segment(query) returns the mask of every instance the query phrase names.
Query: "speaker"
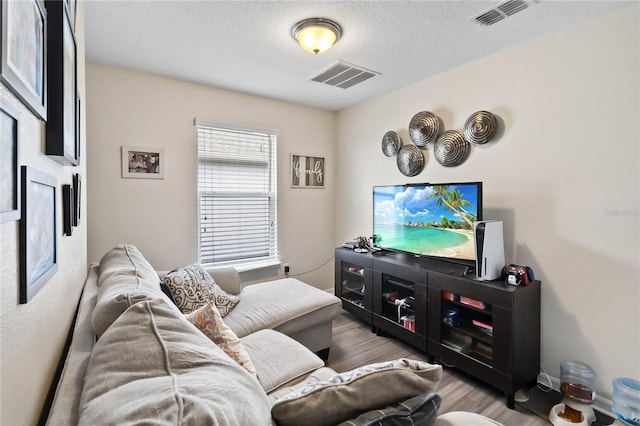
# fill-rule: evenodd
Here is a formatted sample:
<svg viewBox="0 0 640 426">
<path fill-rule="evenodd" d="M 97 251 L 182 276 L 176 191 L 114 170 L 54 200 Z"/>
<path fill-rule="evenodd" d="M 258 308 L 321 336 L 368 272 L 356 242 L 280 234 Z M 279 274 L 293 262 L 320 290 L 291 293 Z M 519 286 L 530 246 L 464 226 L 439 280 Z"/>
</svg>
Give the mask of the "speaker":
<svg viewBox="0 0 640 426">
<path fill-rule="evenodd" d="M 485 221 L 478 221 L 474 223 L 474 240 L 476 259 L 476 278 L 488 281 L 500 278 L 505 263 L 503 233 L 503 221 L 487 220 Z"/>
</svg>

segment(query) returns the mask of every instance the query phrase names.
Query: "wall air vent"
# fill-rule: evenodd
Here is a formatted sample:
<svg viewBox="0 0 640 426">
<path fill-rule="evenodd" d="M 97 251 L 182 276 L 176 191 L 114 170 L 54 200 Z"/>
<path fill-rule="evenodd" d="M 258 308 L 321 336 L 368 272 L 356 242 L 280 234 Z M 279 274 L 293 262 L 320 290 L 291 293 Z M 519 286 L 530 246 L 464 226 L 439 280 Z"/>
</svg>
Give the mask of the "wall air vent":
<svg viewBox="0 0 640 426">
<path fill-rule="evenodd" d="M 480 13 L 481 14 L 469 18 L 470 21 L 482 26 L 490 26 L 527 8 L 534 5 L 538 0 L 508 0 Z"/>
<path fill-rule="evenodd" d="M 329 85 L 346 89 L 362 82 L 381 73 L 368 70 L 361 67 L 350 64 L 343 61 L 338 61 L 330 66 L 330 67 L 311 79 L 311 80 Z"/>
</svg>

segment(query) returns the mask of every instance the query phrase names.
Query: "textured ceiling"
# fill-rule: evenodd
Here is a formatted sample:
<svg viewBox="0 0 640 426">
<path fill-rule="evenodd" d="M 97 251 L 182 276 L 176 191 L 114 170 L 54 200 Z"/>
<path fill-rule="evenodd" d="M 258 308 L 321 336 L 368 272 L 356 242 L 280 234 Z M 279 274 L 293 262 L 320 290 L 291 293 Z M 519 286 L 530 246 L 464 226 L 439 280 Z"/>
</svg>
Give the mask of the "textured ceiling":
<svg viewBox="0 0 640 426">
<path fill-rule="evenodd" d="M 86 21 L 86 56 L 89 61 L 292 102 L 334 111 L 340 110 L 517 44 L 600 14 L 630 2 L 626 1 L 526 0 L 530 7 L 489 27 L 471 23 L 468 19 L 502 2 L 494 1 L 201 1 L 184 0 L 164 1 L 137 1 L 89 0 L 85 3 Z M 302 50 L 291 37 L 290 29 L 297 21 L 311 17 L 323 17 L 335 20 L 343 27 L 343 37 L 328 53 L 314 56 Z M 309 80 L 340 59 L 381 74 L 349 89 L 341 89 Z"/>
</svg>

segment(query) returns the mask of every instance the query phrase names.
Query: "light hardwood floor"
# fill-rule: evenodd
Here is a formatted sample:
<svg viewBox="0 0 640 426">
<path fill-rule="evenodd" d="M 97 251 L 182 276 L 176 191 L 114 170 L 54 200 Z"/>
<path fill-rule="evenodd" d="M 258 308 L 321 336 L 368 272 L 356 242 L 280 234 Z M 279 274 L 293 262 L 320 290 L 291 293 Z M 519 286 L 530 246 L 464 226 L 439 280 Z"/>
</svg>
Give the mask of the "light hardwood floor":
<svg viewBox="0 0 640 426">
<path fill-rule="evenodd" d="M 371 332 L 371 327 L 344 310 L 341 315 L 333 324 L 333 342 L 327 363 L 328 366 L 339 372 L 343 372 L 370 363 L 395 359 L 403 357 L 427 361 L 427 355 L 394 338 L 379 336 Z M 443 376 L 437 392 L 443 400 L 439 410 L 440 414 L 452 411 L 466 411 L 478 413 L 493 419 L 507 426 L 535 426 L 550 425 L 549 421 L 517 406 L 514 410 L 507 408 L 504 395 L 499 391 L 453 368 L 444 367 Z"/>
</svg>

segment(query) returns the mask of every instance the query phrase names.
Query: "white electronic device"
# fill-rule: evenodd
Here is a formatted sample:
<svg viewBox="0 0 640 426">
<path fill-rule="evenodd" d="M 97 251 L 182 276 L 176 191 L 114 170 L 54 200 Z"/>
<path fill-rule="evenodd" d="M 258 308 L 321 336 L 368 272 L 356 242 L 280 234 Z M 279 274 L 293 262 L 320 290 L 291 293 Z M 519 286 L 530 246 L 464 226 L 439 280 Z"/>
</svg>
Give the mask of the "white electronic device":
<svg viewBox="0 0 640 426">
<path fill-rule="evenodd" d="M 504 245 L 503 236 L 503 222 L 495 220 L 488 220 L 474 222 L 474 242 L 476 258 L 476 278 L 488 281 L 497 279 L 501 277 L 502 270 L 505 265 Z"/>
</svg>

